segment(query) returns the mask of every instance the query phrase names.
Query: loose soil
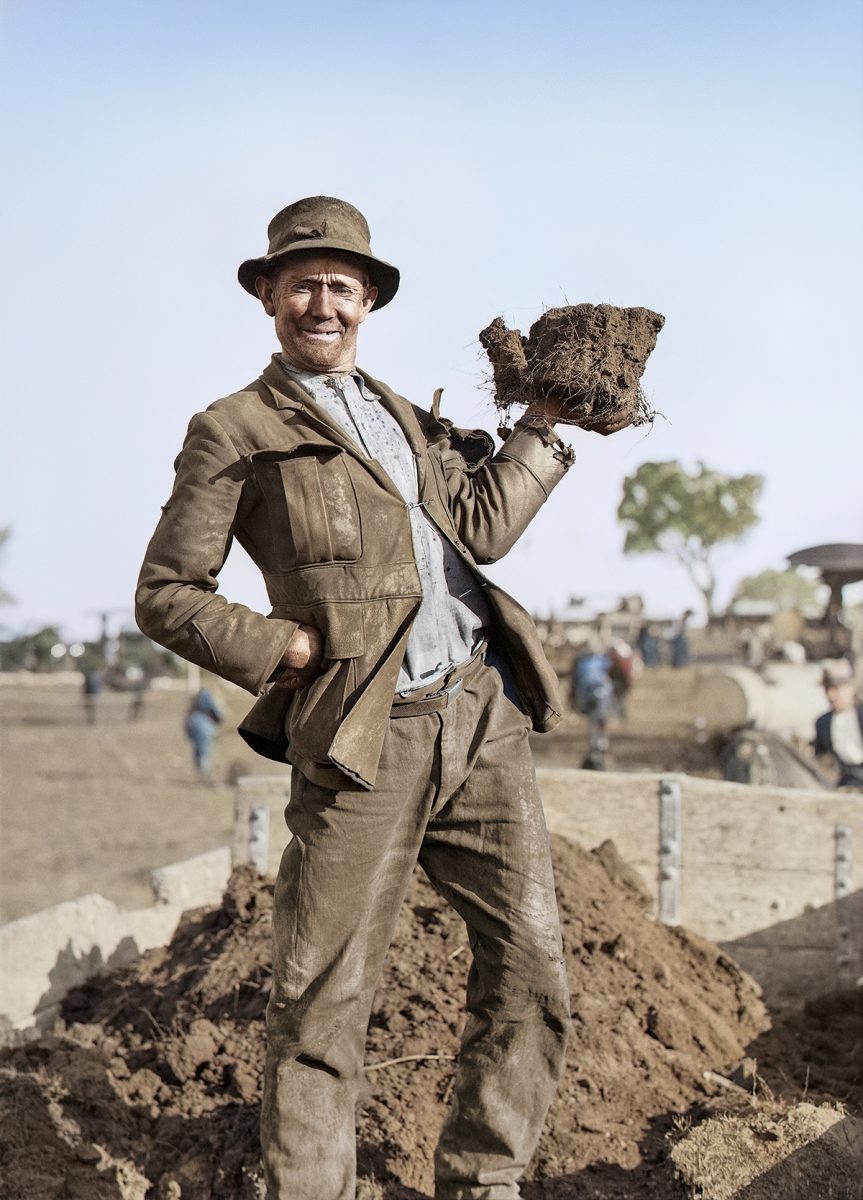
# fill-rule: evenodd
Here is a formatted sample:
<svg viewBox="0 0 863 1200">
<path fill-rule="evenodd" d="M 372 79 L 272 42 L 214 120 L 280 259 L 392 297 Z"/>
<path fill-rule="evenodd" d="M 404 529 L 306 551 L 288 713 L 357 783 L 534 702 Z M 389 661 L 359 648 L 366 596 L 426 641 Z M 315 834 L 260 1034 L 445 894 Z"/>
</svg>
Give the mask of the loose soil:
<svg viewBox="0 0 863 1200">
<path fill-rule="evenodd" d="M 492 366 L 497 406 L 506 417 L 513 405 L 529 403 L 533 399 L 548 398 L 566 402 L 561 421 L 604 433 L 650 420 L 652 414 L 640 388 L 640 380 L 664 322 L 664 316 L 642 307 L 626 308 L 586 303 L 546 310 L 532 326 L 526 339 L 519 330 L 509 330 L 500 316 L 478 335 Z"/>
<path fill-rule="evenodd" d="M 269 968 L 270 885 L 245 870 L 235 874 L 222 906 L 186 915 L 170 947 L 150 952 L 123 973 L 98 979 L 71 995 L 54 1033 L 0 1054 L 0 1194 L 7 1200 L 260 1200 L 257 1117 Z M 685 932 L 659 926 L 647 917 L 639 884 L 608 845 L 590 853 L 555 838 L 554 851 L 575 1024 L 564 1080 L 523 1192 L 529 1200 L 677 1200 L 693 1192 L 674 1176 L 667 1138 L 739 1105 L 746 1097 L 704 1077 L 704 1070 L 729 1075 L 746 1054 L 756 1062 L 734 1078 L 757 1097 L 756 1112 L 774 1113 L 771 1099 L 844 1102 L 850 1117 L 863 1115 L 863 990 L 833 994 L 770 1022 L 753 985 L 715 946 Z M 144 890 L 145 868 L 230 840 L 230 780 L 236 771 L 262 768 L 228 733 L 217 750 L 218 785 L 208 789 L 194 783 L 180 729 L 184 696 L 167 693 L 150 697 L 142 720 L 129 725 L 119 712 L 90 728 L 75 707 L 7 693 L 3 754 L 8 786 L 4 806 L 3 864 L 13 905 L 35 908 L 87 889 L 111 892 L 122 902 Z M 359 1116 L 360 1172 L 375 1200 L 422 1200 L 431 1193 L 430 1153 L 450 1090 L 469 954 L 462 924 L 418 874 L 400 923 L 368 1031 L 368 1090 Z M 690 696 L 693 672 L 646 672 L 631 695 L 629 719 L 611 739 L 621 767 L 680 770 L 683 750 L 709 761 L 706 747 L 692 743 Z M 560 733 L 535 740 L 544 761 L 575 763 L 583 747 L 583 727 L 570 715 Z M 232 720 L 247 702 L 242 693 L 224 693 Z"/>
<path fill-rule="evenodd" d="M 260 1200 L 257 1130 L 269 964 L 272 885 L 244 867 L 235 872 L 221 906 L 188 914 L 168 947 L 149 952 L 129 969 L 91 981 L 69 995 L 54 1033 L 0 1053 L 0 1193 L 8 1200 Z M 730 1088 L 738 1108 L 775 1113 L 774 1094 L 819 1101 L 843 1096 L 852 1116 L 863 1100 L 863 1008 L 859 992 L 830 998 L 772 1029 L 753 982 L 715 946 L 685 931 L 659 926 L 646 915 L 646 897 L 609 842 L 591 853 L 555 837 L 553 849 L 575 1025 L 562 1084 L 523 1190 L 528 1199 L 676 1200 L 690 1194 L 674 1175 L 667 1139 L 690 1120 L 699 1121 L 728 1108 L 729 1085 L 711 1080 L 709 1072 L 730 1073 L 748 1048 L 762 1046 L 765 1057 L 738 1079 L 757 1099 Z M 379 1200 L 427 1200 L 432 1188 L 431 1153 L 451 1087 L 469 955 L 463 925 L 417 872 L 401 917 L 368 1028 L 366 1093 L 359 1114 L 359 1172 Z M 799 1083 L 803 1062 L 818 1065 Z"/>
<path fill-rule="evenodd" d="M 44 1200 L 59 1196 L 157 1197 L 174 1181 L 183 1200 L 246 1199 L 258 1196 L 257 1112 L 263 1053 L 262 1017 L 267 997 L 272 886 L 245 868 L 235 872 L 221 908 L 188 914 L 169 947 L 149 952 L 125 972 L 92 981 L 68 996 L 56 1034 L 6 1051 L 0 1059 L 0 1133 L 7 1200 Z M 563 1084 L 531 1169 L 528 1195 L 538 1200 L 560 1195 L 671 1196 L 669 1175 L 661 1183 L 662 1137 L 668 1118 L 711 1092 L 702 1072 L 732 1065 L 769 1021 L 754 984 L 714 946 L 686 932 L 658 926 L 645 914 L 647 899 L 610 844 L 591 854 L 556 838 L 553 849 L 576 1023 Z M 368 1091 L 359 1116 L 360 1174 L 377 1180 L 388 1200 L 431 1194 L 431 1153 L 451 1085 L 469 956 L 463 924 L 417 873 L 399 925 L 370 1023 L 367 1050 Z M 79 1180 L 71 1191 L 61 1191 L 65 1176 Z"/>
</svg>

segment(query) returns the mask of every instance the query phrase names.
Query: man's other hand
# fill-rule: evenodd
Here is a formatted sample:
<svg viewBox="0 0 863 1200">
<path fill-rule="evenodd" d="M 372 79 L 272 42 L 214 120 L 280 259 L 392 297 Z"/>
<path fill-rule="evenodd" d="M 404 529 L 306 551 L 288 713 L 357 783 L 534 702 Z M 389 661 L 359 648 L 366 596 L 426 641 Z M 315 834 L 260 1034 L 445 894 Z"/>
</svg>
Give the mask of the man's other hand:
<svg viewBox="0 0 863 1200">
<path fill-rule="evenodd" d="M 301 624 L 296 630 L 280 663 L 281 673 L 274 683 L 275 687 L 296 690 L 306 685 L 319 675 L 324 665 L 323 651 L 324 641 L 322 634 L 315 627 Z"/>
<path fill-rule="evenodd" d="M 567 402 L 544 397 L 533 399 L 525 410 L 523 417 L 530 419 L 542 418 L 550 425 L 554 425 L 560 420 L 567 407 Z"/>
<path fill-rule="evenodd" d="M 571 406 L 568 401 L 561 401 L 550 397 L 534 399 L 525 410 L 524 417 L 530 419 L 542 418 L 551 426 L 561 421 Z M 611 413 L 606 417 L 601 419 L 591 417 L 585 418 L 583 426 L 578 420 L 567 422 L 604 436 L 617 432 L 633 424 L 633 417 L 630 411 L 623 410 Z"/>
</svg>

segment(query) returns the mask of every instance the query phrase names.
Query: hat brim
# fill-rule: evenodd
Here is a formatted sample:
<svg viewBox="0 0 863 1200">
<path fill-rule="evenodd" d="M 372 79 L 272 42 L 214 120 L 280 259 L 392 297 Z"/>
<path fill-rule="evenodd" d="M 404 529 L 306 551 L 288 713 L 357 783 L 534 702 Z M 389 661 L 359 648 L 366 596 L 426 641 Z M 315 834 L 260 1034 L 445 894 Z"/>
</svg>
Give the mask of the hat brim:
<svg viewBox="0 0 863 1200">
<path fill-rule="evenodd" d="M 237 275 L 240 284 L 250 295 L 257 296 L 255 281 L 259 276 L 267 274 L 274 264 L 300 252 L 338 252 L 366 264 L 372 284 L 377 288 L 378 294 L 370 312 L 378 310 L 390 302 L 398 290 L 400 279 L 400 271 L 389 263 L 357 251 L 341 242 L 322 238 L 314 238 L 295 242 L 288 247 L 273 254 L 247 260 L 240 265 Z"/>
</svg>

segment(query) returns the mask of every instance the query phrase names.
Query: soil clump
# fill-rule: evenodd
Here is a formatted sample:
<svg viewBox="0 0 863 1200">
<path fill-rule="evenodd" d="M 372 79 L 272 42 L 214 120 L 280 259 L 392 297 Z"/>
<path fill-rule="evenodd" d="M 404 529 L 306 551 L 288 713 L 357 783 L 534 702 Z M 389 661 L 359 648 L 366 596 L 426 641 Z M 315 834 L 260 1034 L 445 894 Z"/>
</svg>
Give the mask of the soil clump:
<svg viewBox="0 0 863 1200">
<path fill-rule="evenodd" d="M 258 1119 L 264 1044 L 263 1014 L 269 990 L 272 884 L 243 867 L 235 871 L 220 907 L 187 913 L 170 945 L 147 953 L 128 969 L 92 981 L 70 994 L 53 1034 L 3 1051 L 0 1060 L 0 1191 L 6 1200 L 255 1200 L 263 1195 L 259 1166 Z M 769 1022 L 755 984 L 714 945 L 682 929 L 669 929 L 652 921 L 637 877 L 625 868 L 610 843 L 591 853 L 555 837 L 553 851 L 575 1023 L 564 1078 L 523 1190 L 529 1200 L 586 1197 L 683 1197 L 673 1178 L 665 1140 L 672 1118 L 718 1093 L 704 1072 L 729 1070 Z M 358 1118 L 359 1172 L 369 1195 L 389 1200 L 425 1200 L 432 1192 L 432 1149 L 451 1090 L 470 954 L 463 924 L 417 872 L 403 910 L 370 1021 L 366 1055 L 366 1091 Z"/>
<path fill-rule="evenodd" d="M 690 1131 L 673 1147 L 670 1156 L 689 1193 L 703 1200 L 777 1200 L 859 1200 L 863 1194 L 863 1122 L 834 1106 L 805 1103 L 790 1105 L 762 1104 L 759 1109 L 714 1116 Z"/>
<path fill-rule="evenodd" d="M 549 309 L 540 316 L 525 338 L 519 330 L 510 330 L 499 316 L 478 335 L 492 365 L 496 404 L 506 421 L 513 405 L 524 405 L 535 399 L 552 399 L 567 402 L 560 421 L 605 434 L 628 426 L 641 424 L 652 419 L 652 414 L 639 383 L 665 317 L 643 307 L 624 308 L 583 303 L 578 305 Z"/>
</svg>

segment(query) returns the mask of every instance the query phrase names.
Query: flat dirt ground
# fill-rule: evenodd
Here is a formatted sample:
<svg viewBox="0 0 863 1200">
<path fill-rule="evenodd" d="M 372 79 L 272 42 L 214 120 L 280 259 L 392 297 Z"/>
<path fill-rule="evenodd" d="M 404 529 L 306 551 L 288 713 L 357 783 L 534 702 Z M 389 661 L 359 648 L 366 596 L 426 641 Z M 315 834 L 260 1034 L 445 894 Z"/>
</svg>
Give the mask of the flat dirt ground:
<svg viewBox="0 0 863 1200">
<path fill-rule="evenodd" d="M 0 686 L 0 761 L 3 771 L 0 810 L 0 923 L 89 892 L 98 892 L 126 908 L 150 904 L 149 870 L 232 842 L 232 781 L 238 774 L 277 774 L 289 771 L 249 751 L 234 729 L 252 701 L 246 693 L 219 683 L 213 685 L 228 718 L 217 742 L 212 787 L 197 782 L 182 725 L 188 697 L 182 690 L 151 690 L 139 720 L 129 721 L 130 697 L 120 693 L 102 693 L 97 725 L 86 723 L 78 682 Z M 695 744 L 690 698 L 698 670 L 661 668 L 643 674 L 631 694 L 627 720 L 614 722 L 608 766 L 620 770 L 674 770 L 717 775 L 710 746 Z M 532 738 L 537 765 L 579 766 L 585 751 L 584 721 L 569 713 L 556 732 Z"/>
</svg>

